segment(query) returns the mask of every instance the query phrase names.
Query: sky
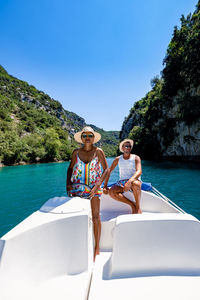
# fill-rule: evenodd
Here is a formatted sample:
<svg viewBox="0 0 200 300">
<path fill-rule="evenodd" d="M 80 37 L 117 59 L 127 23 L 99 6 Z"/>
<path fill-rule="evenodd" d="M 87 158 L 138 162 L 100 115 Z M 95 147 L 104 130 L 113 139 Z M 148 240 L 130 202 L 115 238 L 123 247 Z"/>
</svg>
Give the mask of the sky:
<svg viewBox="0 0 200 300">
<path fill-rule="evenodd" d="M 169 43 L 172 37 L 174 26 L 180 26 L 180 18 L 182 14 L 186 16 L 194 12 L 197 0 L 148 0 L 142 1 L 132 0 L 18 0 L 0 0 L 0 64 L 12 75 L 33 85 L 61 103 L 66 110 L 72 111 L 85 119 L 87 124 L 93 124 L 105 130 L 120 130 L 125 117 L 129 114 L 131 107 L 151 90 L 151 79 L 160 74 L 163 68 L 163 61 Z"/>
</svg>

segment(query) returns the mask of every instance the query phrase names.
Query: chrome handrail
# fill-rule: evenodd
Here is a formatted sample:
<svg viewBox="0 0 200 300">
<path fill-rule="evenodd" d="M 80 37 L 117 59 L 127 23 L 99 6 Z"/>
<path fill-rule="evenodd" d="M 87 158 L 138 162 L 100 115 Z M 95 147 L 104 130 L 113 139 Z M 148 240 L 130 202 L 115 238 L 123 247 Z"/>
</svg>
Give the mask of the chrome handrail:
<svg viewBox="0 0 200 300">
<path fill-rule="evenodd" d="M 170 203 L 171 204 L 181 212 L 185 214 L 186 212 L 183 210 L 176 204 L 171 200 L 164 195 L 160 192 L 154 187 L 152 185 L 152 191 L 158 196 L 159 196 L 164 200 Z"/>
</svg>

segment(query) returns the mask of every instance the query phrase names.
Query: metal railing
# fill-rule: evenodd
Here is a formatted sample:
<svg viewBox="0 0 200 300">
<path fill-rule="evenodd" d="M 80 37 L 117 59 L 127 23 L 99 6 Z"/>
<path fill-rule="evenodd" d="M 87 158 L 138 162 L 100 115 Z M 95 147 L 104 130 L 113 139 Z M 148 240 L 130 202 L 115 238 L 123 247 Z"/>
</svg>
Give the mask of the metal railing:
<svg viewBox="0 0 200 300">
<path fill-rule="evenodd" d="M 152 192 L 156 195 L 160 197 L 164 200 L 172 205 L 181 212 L 185 214 L 186 212 L 183 210 L 176 204 L 171 200 L 164 195 L 160 192 L 154 187 L 152 185 Z"/>
</svg>

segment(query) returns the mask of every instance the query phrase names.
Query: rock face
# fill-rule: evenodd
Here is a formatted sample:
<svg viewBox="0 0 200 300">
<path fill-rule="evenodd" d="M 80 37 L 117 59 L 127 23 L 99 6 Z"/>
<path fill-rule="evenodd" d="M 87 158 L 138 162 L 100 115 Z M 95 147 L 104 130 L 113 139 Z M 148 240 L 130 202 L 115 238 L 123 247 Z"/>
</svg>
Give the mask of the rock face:
<svg viewBox="0 0 200 300">
<path fill-rule="evenodd" d="M 86 124 L 84 119 L 76 114 L 72 112 L 70 112 L 64 109 L 61 104 L 52 98 L 48 99 L 46 99 L 44 103 L 41 103 L 38 99 L 33 97 L 26 93 L 26 94 L 22 93 L 18 87 L 17 89 L 21 99 L 21 101 L 26 102 L 30 104 L 32 104 L 38 109 L 44 110 L 45 111 L 56 116 L 60 121 L 62 128 L 67 130 L 71 136 L 73 134 L 77 128 L 81 128 L 85 126 Z M 59 103 L 58 107 L 56 107 L 52 106 L 52 102 Z M 49 99 L 50 100 L 52 101 L 50 103 Z M 42 92 L 39 93 L 42 94 Z"/>
<path fill-rule="evenodd" d="M 187 126 L 184 122 L 180 122 L 174 129 L 176 138 L 172 141 L 172 144 L 167 147 L 163 153 L 163 155 L 167 157 L 167 156 L 176 157 L 176 156 L 192 158 L 192 157 L 197 159 L 199 157 L 200 159 L 200 122 L 197 123 L 190 126 Z"/>
<path fill-rule="evenodd" d="M 162 147 L 162 152 L 164 157 L 187 157 L 190 159 L 195 159 L 200 158 L 200 113 L 198 119 L 193 122 L 189 122 L 189 124 L 185 121 L 177 120 L 177 116 L 179 112 L 179 97 L 184 97 L 184 93 L 183 91 L 179 93 L 179 95 L 174 97 L 172 103 L 172 107 L 164 114 L 169 117 L 167 118 L 176 119 L 175 125 L 173 129 L 174 131 L 174 139 L 172 139 L 171 143 L 164 148 L 162 141 L 164 137 L 159 137 Z M 190 89 L 190 93 L 191 97 L 198 97 L 200 106 L 200 102 L 199 91 L 200 85 L 199 87 Z M 198 105 L 195 110 L 200 110 Z M 192 107 L 192 102 L 191 105 Z"/>
<path fill-rule="evenodd" d="M 160 158 L 187 159 L 200 160 L 200 58 L 200 0 L 197 3 L 194 13 L 180 19 L 181 23 L 179 27 L 175 26 L 172 38 L 168 46 L 163 63 L 164 67 L 160 75 L 151 80 L 152 89 L 145 97 L 135 103 L 128 116 L 123 123 L 120 138 L 123 139 L 127 137 L 131 138 L 136 141 L 134 148 L 141 157 L 149 159 Z"/>
<path fill-rule="evenodd" d="M 149 106 L 149 94 L 140 101 L 136 102 L 130 113 L 123 123 L 119 138 L 122 140 L 128 137 L 135 140 L 137 152 L 143 157 L 149 159 L 160 158 L 171 159 L 200 161 L 200 105 L 199 87 L 196 88 L 190 89 L 190 96 L 187 101 L 191 101 L 190 105 L 193 106 L 192 99 L 199 99 L 199 105 L 196 105 L 195 109 L 199 114 L 199 118 L 191 119 L 189 122 L 182 117 L 182 111 L 180 105 L 180 98 L 185 96 L 183 91 L 179 92 L 179 96 L 174 96 L 170 104 L 162 101 L 153 101 Z"/>
</svg>

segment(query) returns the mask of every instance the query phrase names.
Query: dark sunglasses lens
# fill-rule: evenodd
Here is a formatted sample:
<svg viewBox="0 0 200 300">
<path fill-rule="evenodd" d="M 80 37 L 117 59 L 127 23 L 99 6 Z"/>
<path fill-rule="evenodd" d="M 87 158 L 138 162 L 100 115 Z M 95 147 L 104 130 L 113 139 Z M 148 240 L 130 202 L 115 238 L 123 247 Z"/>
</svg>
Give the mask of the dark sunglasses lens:
<svg viewBox="0 0 200 300">
<path fill-rule="evenodd" d="M 131 146 L 125 146 L 125 148 L 131 148 Z"/>
<path fill-rule="evenodd" d="M 92 138 L 95 136 L 91 134 L 86 135 L 88 134 L 82 134 L 82 136 L 80 137 L 84 138 L 88 138 L 86 137 Z"/>
</svg>

